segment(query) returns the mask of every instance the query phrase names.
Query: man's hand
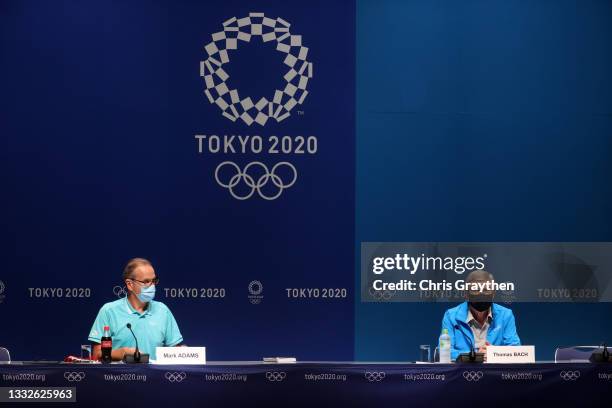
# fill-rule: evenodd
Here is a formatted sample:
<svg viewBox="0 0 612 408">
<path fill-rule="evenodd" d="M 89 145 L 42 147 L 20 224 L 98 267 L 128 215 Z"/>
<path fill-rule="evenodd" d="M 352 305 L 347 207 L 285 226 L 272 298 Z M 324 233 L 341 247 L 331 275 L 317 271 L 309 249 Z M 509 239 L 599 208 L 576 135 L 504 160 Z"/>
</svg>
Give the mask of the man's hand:
<svg viewBox="0 0 612 408">
<path fill-rule="evenodd" d="M 112 350 L 111 357 L 113 361 L 118 361 L 122 360 L 125 354 L 132 354 L 135 352 L 135 348 L 127 347 L 123 347 L 116 349 Z M 100 344 L 94 344 L 92 351 L 92 359 L 96 360 L 100 360 L 102 356 Z"/>
<path fill-rule="evenodd" d="M 114 359 L 116 350 L 117 352 L 119 352 L 116 354 L 120 354 L 120 357 L 117 359 L 121 361 L 126 354 L 132 355 L 135 351 L 137 349 L 133 348 L 127 347 L 123 347 L 113 351 L 113 359 Z"/>
<path fill-rule="evenodd" d="M 487 346 L 489 346 L 491 345 L 490 342 L 487 341 L 484 346 L 481 346 L 478 350 L 479 353 L 483 353 L 484 355 L 484 361 L 486 361 L 486 354 Z"/>
</svg>

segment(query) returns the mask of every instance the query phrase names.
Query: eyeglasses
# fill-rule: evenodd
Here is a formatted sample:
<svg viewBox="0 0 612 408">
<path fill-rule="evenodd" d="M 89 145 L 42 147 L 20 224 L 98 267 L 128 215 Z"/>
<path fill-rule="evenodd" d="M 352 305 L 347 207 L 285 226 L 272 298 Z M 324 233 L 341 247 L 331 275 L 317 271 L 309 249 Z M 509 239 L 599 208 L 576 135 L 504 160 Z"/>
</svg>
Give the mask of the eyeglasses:
<svg viewBox="0 0 612 408">
<path fill-rule="evenodd" d="M 159 277 L 158 279 L 157 277 L 151 280 L 148 279 L 143 281 L 142 281 L 134 279 L 130 279 L 130 280 L 138 282 L 147 287 L 148 287 L 152 285 L 158 285 L 159 283 Z"/>
</svg>

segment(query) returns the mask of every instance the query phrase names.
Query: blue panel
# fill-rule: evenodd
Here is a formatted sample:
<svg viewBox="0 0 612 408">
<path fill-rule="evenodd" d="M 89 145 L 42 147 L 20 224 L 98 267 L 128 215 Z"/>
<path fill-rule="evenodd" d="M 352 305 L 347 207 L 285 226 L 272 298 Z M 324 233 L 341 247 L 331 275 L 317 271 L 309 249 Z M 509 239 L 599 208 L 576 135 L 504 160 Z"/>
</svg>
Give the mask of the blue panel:
<svg viewBox="0 0 612 408">
<path fill-rule="evenodd" d="M 0 342 L 11 349 L 15 359 L 58 358 L 78 352 L 102 303 L 116 299 L 112 289 L 121 283 L 122 265 L 132 256 L 150 257 L 162 282 L 157 298 L 173 309 L 187 344 L 208 346 L 208 359 L 258 359 L 266 355 L 294 355 L 302 359 L 352 359 L 353 348 L 354 134 L 354 37 L 355 7 L 353 1 L 299 3 L 267 0 L 254 5 L 251 1 L 109 1 L 3 1 L 0 7 L 0 112 L 1 248 L 0 278 L 6 287 L 0 310 L 3 328 Z M 226 119 L 204 94 L 205 83 L 200 74 L 200 62 L 208 57 L 204 47 L 227 19 L 248 16 L 253 11 L 291 23 L 291 34 L 300 35 L 315 68 L 306 99 L 283 122 L 270 121 L 264 126 Z M 229 52 L 228 83 L 256 101 L 262 96 L 273 99 L 273 90 L 284 85 L 284 53 L 275 50 L 276 42 L 266 43 L 256 37 Z M 296 166 L 299 179 L 274 202 L 257 197 L 240 202 L 215 182 L 214 169 L 225 160 L 233 160 L 243 168 L 251 161 L 261 161 L 269 167 L 286 160 Z M 195 134 L 282 136 L 317 136 L 317 154 L 278 153 L 198 154 Z M 91 298 L 31 298 L 29 288 L 91 288 Z M 166 297 L 165 288 L 198 288 L 226 288 L 225 299 Z M 288 298 L 286 288 L 348 288 L 346 298 Z M 263 300 L 257 306 L 250 303 L 248 287 L 252 280 L 261 280 Z"/>
<path fill-rule="evenodd" d="M 607 18 L 612 14 L 612 3 L 599 1 L 362 1 L 357 5 L 357 121 L 356 250 L 363 241 L 610 241 L 612 217 L 612 140 L 612 29 Z M 444 306 L 411 304 L 356 304 L 356 359 L 404 360 L 417 358 L 418 344 L 436 344 Z M 601 324 L 609 314 L 611 305 L 561 305 L 515 304 L 519 333 L 525 343 L 537 345 L 538 359 L 551 359 L 553 348 L 560 343 L 591 343 L 612 338 L 612 331 Z"/>
</svg>

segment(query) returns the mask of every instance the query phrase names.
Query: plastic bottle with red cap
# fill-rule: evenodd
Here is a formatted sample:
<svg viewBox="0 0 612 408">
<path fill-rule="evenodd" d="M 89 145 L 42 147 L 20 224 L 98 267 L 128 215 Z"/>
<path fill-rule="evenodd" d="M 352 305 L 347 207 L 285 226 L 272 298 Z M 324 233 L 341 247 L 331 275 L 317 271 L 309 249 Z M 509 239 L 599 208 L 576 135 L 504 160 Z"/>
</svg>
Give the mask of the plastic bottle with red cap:
<svg viewBox="0 0 612 408">
<path fill-rule="evenodd" d="M 112 355 L 112 338 L 110 332 L 110 326 L 104 326 L 104 332 L 101 338 L 101 352 L 102 356 L 101 359 L 103 363 L 110 363 L 112 360 L 111 353 Z"/>
</svg>

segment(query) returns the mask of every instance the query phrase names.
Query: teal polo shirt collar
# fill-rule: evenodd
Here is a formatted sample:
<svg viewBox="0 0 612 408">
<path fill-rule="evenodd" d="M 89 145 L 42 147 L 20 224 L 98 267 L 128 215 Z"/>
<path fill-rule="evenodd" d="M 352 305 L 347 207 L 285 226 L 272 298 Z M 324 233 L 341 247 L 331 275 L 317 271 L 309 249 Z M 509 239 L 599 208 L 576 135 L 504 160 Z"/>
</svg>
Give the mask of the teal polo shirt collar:
<svg viewBox="0 0 612 408">
<path fill-rule="evenodd" d="M 146 315 L 152 315 L 153 313 L 153 303 L 149 302 L 146 309 L 141 313 L 134 309 L 129 301 L 127 296 L 125 297 L 124 297 L 128 312 L 132 314 L 136 314 L 140 317 L 144 317 Z"/>
</svg>

